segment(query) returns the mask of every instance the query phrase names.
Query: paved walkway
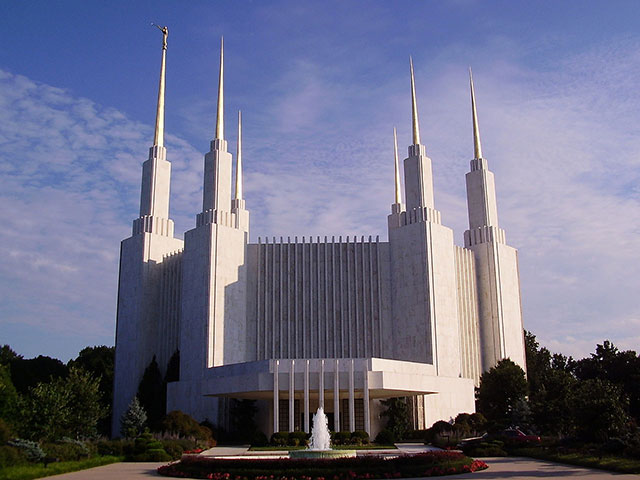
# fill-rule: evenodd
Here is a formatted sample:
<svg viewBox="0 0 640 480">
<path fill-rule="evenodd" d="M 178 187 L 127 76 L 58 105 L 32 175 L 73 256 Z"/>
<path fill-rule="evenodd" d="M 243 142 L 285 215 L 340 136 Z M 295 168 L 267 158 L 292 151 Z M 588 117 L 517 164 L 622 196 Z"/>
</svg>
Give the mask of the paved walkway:
<svg viewBox="0 0 640 480">
<path fill-rule="evenodd" d="M 489 469 L 479 472 L 445 477 L 452 480 L 461 479 L 487 480 L 492 479 L 534 480 L 542 478 L 570 478 L 592 480 L 611 480 L 640 479 L 639 475 L 626 475 L 564 465 L 533 459 L 513 458 L 490 458 L 484 459 L 489 465 Z M 54 480 L 133 480 L 146 479 L 151 477 L 160 478 L 156 473 L 156 468 L 163 463 L 117 463 L 78 472 L 63 474 L 46 478 Z"/>
</svg>

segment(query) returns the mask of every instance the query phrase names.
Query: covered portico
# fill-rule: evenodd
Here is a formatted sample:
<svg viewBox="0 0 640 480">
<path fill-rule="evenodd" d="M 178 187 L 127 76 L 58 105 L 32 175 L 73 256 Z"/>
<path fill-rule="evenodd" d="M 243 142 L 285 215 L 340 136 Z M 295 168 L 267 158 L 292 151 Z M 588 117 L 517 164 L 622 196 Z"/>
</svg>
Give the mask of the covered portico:
<svg viewBox="0 0 640 480">
<path fill-rule="evenodd" d="M 321 405 L 330 419 L 329 427 L 337 431 L 365 430 L 373 438 L 381 428 L 379 399 L 395 397 L 414 396 L 429 399 L 422 402 L 419 410 L 423 418 L 420 424 L 424 426 L 462 411 L 474 412 L 474 404 L 464 405 L 464 399 L 473 398 L 473 379 L 436 376 L 434 365 L 412 362 L 375 358 L 316 358 L 312 359 L 275 359 L 228 365 L 209 369 L 202 386 L 202 394 L 208 396 L 241 398 L 269 401 L 269 434 L 279 431 L 290 431 L 301 430 L 309 432 L 312 413 Z"/>
</svg>

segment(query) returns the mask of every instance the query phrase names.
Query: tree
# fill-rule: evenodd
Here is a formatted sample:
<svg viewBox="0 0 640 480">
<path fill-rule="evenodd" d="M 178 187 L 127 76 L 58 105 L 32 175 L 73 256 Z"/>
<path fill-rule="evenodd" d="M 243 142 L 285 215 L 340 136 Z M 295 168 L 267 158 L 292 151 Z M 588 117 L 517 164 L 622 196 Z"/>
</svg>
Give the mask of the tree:
<svg viewBox="0 0 640 480">
<path fill-rule="evenodd" d="M 60 387 L 60 383 L 53 382 L 40 383 L 30 389 L 29 394 L 21 398 L 20 407 L 20 419 L 18 427 L 21 437 L 37 441 L 58 439 L 66 435 L 66 426 L 68 425 L 70 412 L 68 406 L 71 393 Z"/>
<path fill-rule="evenodd" d="M 115 347 L 99 346 L 87 347 L 80 351 L 78 357 L 74 360 L 69 361 L 68 367 L 80 367 L 92 374 L 95 378 L 99 378 L 100 399 L 100 403 L 104 411 L 104 415 L 98 423 L 98 432 L 106 436 L 111 436 L 111 412 L 113 400 L 114 358 Z"/>
<path fill-rule="evenodd" d="M 247 441 L 251 441 L 258 429 L 255 420 L 255 416 L 258 410 L 255 400 L 241 399 L 232 399 L 230 410 L 231 424 L 235 436 L 240 440 Z"/>
<path fill-rule="evenodd" d="M 629 417 L 627 413 L 628 402 L 620 387 L 606 380 L 596 379 L 589 379 L 575 384 L 570 393 L 568 401 L 571 418 L 576 434 L 582 438 L 594 441 L 603 441 L 615 436 L 619 436 L 627 431 L 629 423 Z"/>
<path fill-rule="evenodd" d="M 0 348 L 0 365 L 8 365 L 15 359 L 20 359 L 24 358 L 20 355 L 18 355 L 7 343 Z"/>
<path fill-rule="evenodd" d="M 0 364 L 0 419 L 2 419 L 9 423 L 13 424 L 15 420 L 15 416 L 17 412 L 18 398 L 17 392 L 11 380 L 11 377 L 8 366 Z"/>
<path fill-rule="evenodd" d="M 137 396 L 135 396 L 129 405 L 127 411 L 122 416 L 120 420 L 120 433 L 122 437 L 129 438 L 138 436 L 143 430 L 147 421 L 147 415 L 140 403 Z"/>
<path fill-rule="evenodd" d="M 66 436 L 77 439 L 84 439 L 96 437 L 98 432 L 97 427 L 99 420 L 105 417 L 106 409 L 101 403 L 100 378 L 96 378 L 90 373 L 78 367 L 71 367 L 69 375 L 66 379 L 59 379 L 56 383 L 70 394 L 67 404 L 67 408 L 69 412 L 69 420 L 66 426 Z"/>
<path fill-rule="evenodd" d="M 166 387 L 157 362 L 155 354 L 152 360 L 144 372 L 138 388 L 137 396 L 141 405 L 146 412 L 149 425 L 152 430 L 158 430 L 160 427 L 160 423 L 165 415 L 166 411 Z"/>
<path fill-rule="evenodd" d="M 167 370 L 165 376 L 165 382 L 167 383 L 177 381 L 179 381 L 180 365 L 180 351 L 176 350 L 170 359 L 167 366 Z"/>
<path fill-rule="evenodd" d="M 380 415 L 388 418 L 387 421 L 386 429 L 390 430 L 396 439 L 398 440 L 402 439 L 407 430 L 409 430 L 410 425 L 409 410 L 406 397 L 395 397 L 380 401 L 387 409 Z"/>
<path fill-rule="evenodd" d="M 530 403 L 533 422 L 543 434 L 558 435 L 566 435 L 570 434 L 572 428 L 570 415 L 569 396 L 577 381 L 571 374 L 564 370 L 554 368 L 549 371 L 543 383 L 536 391 L 532 391 L 530 398 Z"/>
<path fill-rule="evenodd" d="M 484 415 L 494 428 L 503 428 L 509 424 L 512 411 L 518 400 L 526 396 L 527 392 L 527 383 L 523 369 L 509 359 L 503 359 L 495 366 L 481 376 L 476 398 L 476 406 L 478 411 Z"/>
<path fill-rule="evenodd" d="M 11 360 L 10 365 L 11 375 L 12 381 L 17 391 L 22 394 L 28 393 L 30 388 L 34 387 L 38 384 L 48 382 L 53 379 L 66 377 L 68 373 L 68 367 L 59 360 L 46 356 L 41 355 L 32 359 L 25 359 L 18 357 Z"/>
</svg>

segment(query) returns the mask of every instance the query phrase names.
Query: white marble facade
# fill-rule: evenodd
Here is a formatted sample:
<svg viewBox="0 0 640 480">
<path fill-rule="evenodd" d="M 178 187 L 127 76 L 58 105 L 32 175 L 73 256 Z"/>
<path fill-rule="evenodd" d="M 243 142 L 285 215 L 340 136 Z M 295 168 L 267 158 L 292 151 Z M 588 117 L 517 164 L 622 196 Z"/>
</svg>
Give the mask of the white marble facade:
<svg viewBox="0 0 640 480">
<path fill-rule="evenodd" d="M 472 96 L 475 154 L 467 180 L 469 224 L 464 247 L 454 245 L 453 230 L 441 224 L 440 213 L 435 207 L 430 157 L 420 139 L 413 69 L 411 75 L 413 143 L 404 162 L 406 194 L 403 204 L 398 173 L 396 177 L 396 199 L 388 219 L 388 242 L 375 237 L 275 238 L 249 243 L 249 216 L 242 194 L 241 150 L 236 153 L 236 181 L 233 189 L 233 159 L 224 136 L 223 61 L 221 49 L 216 136 L 204 161 L 203 209 L 196 217 L 195 228 L 184 233 L 184 241 L 175 238 L 169 214 L 170 165 L 157 126 L 155 142 L 143 167 L 140 217 L 134 220 L 132 236 L 122 241 L 117 319 L 113 430 L 117 436 L 120 418 L 136 391 L 143 372 L 155 354 L 162 370 L 175 350 L 180 350 L 180 380 L 168 385 L 167 410 L 179 409 L 200 420 L 207 419 L 227 425 L 229 398 L 255 399 L 259 408 L 258 422 L 266 435 L 279 430 L 309 430 L 309 414 L 322 404 L 335 430 L 365 430 L 373 436 L 383 427 L 380 400 L 391 397 L 411 397 L 414 428 L 426 428 L 439 419 L 449 420 L 461 412 L 474 412 L 474 388 L 481 373 L 507 356 L 525 368 L 524 347 L 516 250 L 506 244 L 504 231 L 498 227 L 494 180 L 481 153 L 473 89 Z M 164 47 L 157 117 L 164 116 Z"/>
</svg>

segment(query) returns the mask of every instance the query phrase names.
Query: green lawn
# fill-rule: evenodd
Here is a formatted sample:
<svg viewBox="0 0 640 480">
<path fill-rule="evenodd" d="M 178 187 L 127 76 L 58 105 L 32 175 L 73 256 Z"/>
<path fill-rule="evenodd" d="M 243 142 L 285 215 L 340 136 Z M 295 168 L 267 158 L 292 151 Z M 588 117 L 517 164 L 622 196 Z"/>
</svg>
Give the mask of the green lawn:
<svg viewBox="0 0 640 480">
<path fill-rule="evenodd" d="M 622 473 L 632 473 L 636 474 L 640 473 L 640 459 L 635 459 L 624 457 L 607 455 L 601 456 L 585 453 L 559 453 L 546 451 L 542 451 L 537 448 L 525 448 L 514 450 L 512 454 L 518 456 L 523 456 L 573 465 L 600 469 Z"/>
<path fill-rule="evenodd" d="M 78 461 L 73 461 L 53 463 L 45 467 L 41 463 L 37 464 L 8 467 L 0 470 L 0 480 L 29 480 L 59 474 L 70 472 L 77 471 L 122 461 L 124 457 L 105 456 Z"/>
</svg>

